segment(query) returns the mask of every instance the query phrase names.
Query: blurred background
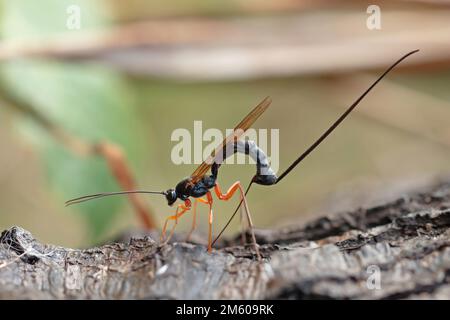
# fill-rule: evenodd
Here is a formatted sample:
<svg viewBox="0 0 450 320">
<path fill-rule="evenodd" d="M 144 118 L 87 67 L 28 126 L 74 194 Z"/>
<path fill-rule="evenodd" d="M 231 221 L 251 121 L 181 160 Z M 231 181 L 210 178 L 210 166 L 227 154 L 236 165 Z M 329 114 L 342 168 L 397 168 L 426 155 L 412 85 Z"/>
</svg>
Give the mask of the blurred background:
<svg viewBox="0 0 450 320">
<path fill-rule="evenodd" d="M 178 128 L 193 129 L 193 120 L 202 120 L 204 128 L 232 128 L 255 104 L 269 94 L 273 100 L 272 106 L 254 127 L 280 129 L 280 170 L 284 169 L 348 107 L 386 67 L 410 50 L 421 50 L 398 67 L 365 99 L 355 113 L 289 176 L 276 187 L 255 186 L 249 197 L 254 223 L 260 228 L 282 226 L 327 214 L 379 202 L 447 173 L 450 156 L 450 1 L 315 1 L 293 0 L 265 1 L 257 0 L 207 1 L 192 0 L 160 1 L 128 0 L 2 0 L 0 6 L 0 231 L 14 224 L 26 228 L 42 241 L 66 246 L 81 247 L 104 241 L 125 230 L 160 225 L 173 210 L 158 196 L 106 199 L 66 208 L 63 201 L 80 195 L 136 187 L 140 189 L 161 190 L 172 187 L 195 169 L 195 165 L 174 165 L 171 160 L 171 132 Z M 222 167 L 219 180 L 224 189 L 238 179 L 246 184 L 255 172 L 254 165 Z M 236 205 L 237 200 L 231 203 L 215 203 L 216 232 L 222 227 Z M 201 207 L 198 220 L 200 234 L 207 231 L 207 210 Z M 187 215 L 180 220 L 179 231 L 188 230 L 192 219 Z M 232 234 L 238 231 L 237 221 L 227 232 Z"/>
</svg>

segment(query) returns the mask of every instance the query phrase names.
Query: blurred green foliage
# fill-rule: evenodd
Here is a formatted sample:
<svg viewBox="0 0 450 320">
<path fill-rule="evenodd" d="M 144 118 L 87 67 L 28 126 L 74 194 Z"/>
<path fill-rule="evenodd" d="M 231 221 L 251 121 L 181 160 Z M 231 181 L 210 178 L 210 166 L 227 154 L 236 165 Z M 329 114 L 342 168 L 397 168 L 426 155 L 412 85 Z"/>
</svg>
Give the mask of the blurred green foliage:
<svg viewBox="0 0 450 320">
<path fill-rule="evenodd" d="M 50 61 L 31 61 L 21 60 L 4 64 L 0 68 L 1 81 L 6 90 L 32 105 L 41 114 L 66 131 L 88 142 L 97 142 L 103 140 L 114 142 L 124 147 L 124 151 L 132 164 L 140 157 L 140 151 L 134 145 L 141 133 L 139 129 L 141 124 L 135 111 L 135 103 L 131 88 L 121 74 L 99 66 L 84 64 L 72 64 Z M 28 120 L 19 122 L 21 130 L 38 148 L 44 160 L 51 188 L 58 191 L 63 199 L 100 191 L 117 190 L 118 187 L 102 159 L 89 157 L 83 158 L 73 154 L 47 134 L 36 124 Z M 65 9 L 67 5 L 82 2 L 85 7 L 97 2 L 85 1 L 62 1 L 56 0 L 34 1 L 5 1 L 8 12 L 7 18 L 3 20 L 2 33 L 5 37 L 17 37 L 33 35 L 47 35 L 53 32 L 62 32 L 65 27 L 66 14 Z M 88 203 L 77 208 L 86 220 L 91 241 L 96 241 L 109 228 L 120 208 L 120 199 L 117 198 L 97 203 Z M 92 21 L 98 24 L 102 21 L 101 17 L 94 16 L 94 12 L 102 11 L 93 9 L 88 11 L 91 16 L 82 22 L 88 24 Z"/>
</svg>

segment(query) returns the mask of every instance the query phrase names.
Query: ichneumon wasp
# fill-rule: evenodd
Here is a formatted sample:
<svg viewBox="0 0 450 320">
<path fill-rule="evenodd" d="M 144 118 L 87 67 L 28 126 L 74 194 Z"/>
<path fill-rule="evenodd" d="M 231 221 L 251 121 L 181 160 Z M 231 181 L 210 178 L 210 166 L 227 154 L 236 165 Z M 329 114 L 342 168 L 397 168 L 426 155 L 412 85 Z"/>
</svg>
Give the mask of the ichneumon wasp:
<svg viewBox="0 0 450 320">
<path fill-rule="evenodd" d="M 253 224 L 246 197 L 253 184 L 268 185 L 276 185 L 283 179 L 304 159 L 326 139 L 354 109 L 361 101 L 392 69 L 409 56 L 420 50 L 415 50 L 406 54 L 389 67 L 334 123 L 281 174 L 278 177 L 270 167 L 268 158 L 265 154 L 253 141 L 239 140 L 242 136 L 267 109 L 271 103 L 271 99 L 267 97 L 254 108 L 234 129 L 200 166 L 188 177 L 179 182 L 174 189 L 169 189 L 165 191 L 153 191 L 137 190 L 101 193 L 84 196 L 67 201 L 66 206 L 108 196 L 134 193 L 153 194 L 159 194 L 165 196 L 169 206 L 173 205 L 178 199 L 182 201 L 177 207 L 175 214 L 166 218 L 161 235 L 161 240 L 167 242 L 173 234 L 179 218 L 192 209 L 195 222 L 197 203 L 201 203 L 207 205 L 209 209 L 209 216 L 208 251 L 211 252 L 213 245 L 229 224 L 243 203 L 245 213 L 251 234 L 253 246 L 259 260 L 260 255 L 253 228 Z M 217 182 L 219 169 L 225 159 L 235 153 L 244 153 L 250 156 L 256 163 L 256 173 L 246 189 L 244 189 L 240 182 L 235 182 L 224 194 Z M 239 191 L 240 203 L 225 226 L 213 242 L 212 237 L 213 211 L 213 198 L 212 189 L 219 200 L 228 201 Z M 170 234 L 166 237 L 167 226 L 170 220 L 174 221 Z M 194 223 L 190 233 L 191 234 L 196 223 Z"/>
</svg>

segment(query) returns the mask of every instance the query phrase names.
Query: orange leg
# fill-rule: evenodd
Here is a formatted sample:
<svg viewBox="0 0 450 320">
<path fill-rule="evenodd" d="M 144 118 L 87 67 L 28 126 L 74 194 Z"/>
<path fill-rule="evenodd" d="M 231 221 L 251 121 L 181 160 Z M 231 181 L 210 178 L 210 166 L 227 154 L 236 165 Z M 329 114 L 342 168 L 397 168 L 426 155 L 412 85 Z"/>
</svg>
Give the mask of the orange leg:
<svg viewBox="0 0 450 320">
<path fill-rule="evenodd" d="M 187 201 L 183 204 L 178 205 L 175 215 L 171 216 L 168 217 L 165 221 L 163 229 L 161 234 L 160 241 L 166 243 L 168 242 L 173 235 L 176 226 L 178 222 L 178 218 L 182 216 L 184 214 L 191 209 L 190 201 Z M 169 220 L 175 220 L 175 222 L 172 228 L 169 236 L 164 240 L 166 232 L 167 226 Z"/>
<path fill-rule="evenodd" d="M 244 245 L 246 244 L 246 228 L 244 225 L 244 219 L 243 206 L 241 206 L 239 210 L 240 210 L 240 217 L 241 235 L 241 244 Z M 243 199 L 241 195 L 240 200 L 241 202 Z"/>
<path fill-rule="evenodd" d="M 193 213 L 192 211 L 193 216 L 191 228 L 187 236 L 185 241 L 188 242 L 190 241 L 190 238 L 192 234 L 196 227 L 196 217 L 198 204 L 198 200 L 196 198 L 194 204 L 193 209 Z"/>
<path fill-rule="evenodd" d="M 214 189 L 217 196 L 220 200 L 228 201 L 229 200 L 233 197 L 234 193 L 238 190 L 240 191 L 241 199 L 243 199 L 243 202 L 245 210 L 247 217 L 248 224 L 251 232 L 252 237 L 252 241 L 258 258 L 260 261 L 261 257 L 259 251 L 258 246 L 256 242 L 256 238 L 254 233 L 252 220 L 250 214 L 246 197 L 245 198 L 245 193 L 243 188 L 239 181 L 238 181 L 231 186 L 225 194 L 223 194 L 218 184 L 216 184 Z"/>
<path fill-rule="evenodd" d="M 196 198 L 194 204 L 193 213 L 193 217 L 191 229 L 188 234 L 186 238 L 186 241 L 189 241 L 192 234 L 196 227 L 196 218 L 198 202 L 204 203 L 205 204 L 209 204 L 208 201 L 202 198 Z"/>
<path fill-rule="evenodd" d="M 211 194 L 212 193 L 208 191 L 207 195 L 206 193 L 207 199 L 207 201 L 209 205 L 209 216 L 208 221 L 209 225 L 208 242 L 208 252 L 211 252 L 212 250 L 212 231 L 213 215 L 213 211 L 212 207 L 213 203 L 213 199 Z"/>
</svg>

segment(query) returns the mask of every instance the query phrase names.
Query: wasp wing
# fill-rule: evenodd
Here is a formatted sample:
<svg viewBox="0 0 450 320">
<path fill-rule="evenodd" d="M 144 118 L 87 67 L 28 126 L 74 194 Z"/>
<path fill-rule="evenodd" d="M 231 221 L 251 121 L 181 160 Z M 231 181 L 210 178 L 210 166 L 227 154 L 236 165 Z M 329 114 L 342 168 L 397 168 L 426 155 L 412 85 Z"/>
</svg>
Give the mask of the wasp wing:
<svg viewBox="0 0 450 320">
<path fill-rule="evenodd" d="M 216 159 L 216 155 L 222 150 L 229 144 L 239 139 L 254 123 L 268 108 L 272 101 L 270 97 L 267 97 L 257 105 L 234 129 L 232 133 L 223 140 L 223 141 L 218 147 L 214 149 L 210 156 L 195 170 L 191 176 L 191 183 L 195 184 L 203 178 L 211 167 Z"/>
</svg>

